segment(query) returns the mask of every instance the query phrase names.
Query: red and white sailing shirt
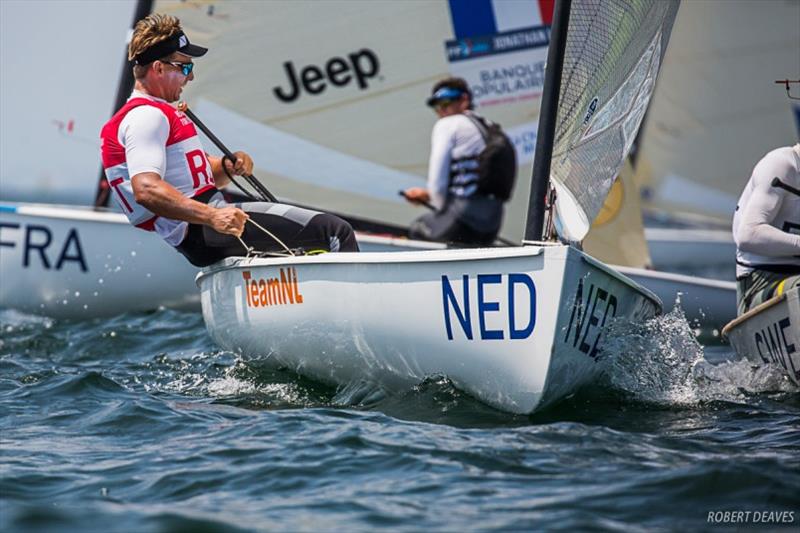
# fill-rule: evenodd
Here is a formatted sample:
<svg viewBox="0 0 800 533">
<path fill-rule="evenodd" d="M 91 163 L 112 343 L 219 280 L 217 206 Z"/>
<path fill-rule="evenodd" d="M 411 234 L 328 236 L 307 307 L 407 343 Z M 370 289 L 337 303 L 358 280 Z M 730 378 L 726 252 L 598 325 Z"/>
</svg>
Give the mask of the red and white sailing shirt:
<svg viewBox="0 0 800 533">
<path fill-rule="evenodd" d="M 113 195 L 121 209 L 133 225 L 149 231 L 155 231 L 171 245 L 177 246 L 186 235 L 187 223 L 155 215 L 135 201 L 131 180 L 133 176 L 145 172 L 154 172 L 185 196 L 191 198 L 215 187 L 210 163 L 204 151 L 194 125 L 184 114 L 165 101 L 135 90 L 125 105 L 106 123 L 101 132 L 101 151 L 104 170 Z"/>
</svg>

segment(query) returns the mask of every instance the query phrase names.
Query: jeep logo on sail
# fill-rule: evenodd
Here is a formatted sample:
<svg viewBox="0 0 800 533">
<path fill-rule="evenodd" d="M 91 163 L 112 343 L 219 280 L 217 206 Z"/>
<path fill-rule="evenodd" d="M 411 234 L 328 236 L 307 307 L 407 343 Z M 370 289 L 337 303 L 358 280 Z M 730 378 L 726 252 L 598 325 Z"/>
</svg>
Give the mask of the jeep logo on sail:
<svg viewBox="0 0 800 533">
<path fill-rule="evenodd" d="M 283 65 L 287 79 L 287 87 L 275 86 L 272 91 L 278 99 L 285 103 L 289 103 L 299 99 L 303 90 L 312 95 L 321 94 L 326 90 L 329 84 L 339 88 L 354 83 L 362 90 L 368 88 L 368 81 L 378 75 L 380 67 L 377 55 L 369 49 L 365 48 L 344 57 L 334 57 L 328 60 L 324 66 L 308 65 L 303 67 L 298 73 L 293 61 L 287 61 Z"/>
</svg>

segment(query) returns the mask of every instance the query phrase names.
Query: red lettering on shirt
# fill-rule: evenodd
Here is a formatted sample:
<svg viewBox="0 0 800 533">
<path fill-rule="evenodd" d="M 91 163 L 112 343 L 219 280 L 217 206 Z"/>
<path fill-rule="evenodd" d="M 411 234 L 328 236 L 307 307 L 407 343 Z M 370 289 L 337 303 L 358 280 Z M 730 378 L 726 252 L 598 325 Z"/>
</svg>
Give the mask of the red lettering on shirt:
<svg viewBox="0 0 800 533">
<path fill-rule="evenodd" d="M 188 163 L 189 169 L 193 179 L 193 188 L 197 189 L 200 185 L 200 177 L 202 176 L 206 184 L 213 184 L 214 182 L 213 177 L 209 175 L 206 156 L 202 150 L 193 150 L 185 154 Z"/>
<path fill-rule="evenodd" d="M 119 189 L 119 186 L 126 180 L 122 177 L 119 177 L 110 181 L 110 185 L 119 198 L 122 203 L 129 212 L 133 212 L 133 209 L 122 193 Z"/>
</svg>

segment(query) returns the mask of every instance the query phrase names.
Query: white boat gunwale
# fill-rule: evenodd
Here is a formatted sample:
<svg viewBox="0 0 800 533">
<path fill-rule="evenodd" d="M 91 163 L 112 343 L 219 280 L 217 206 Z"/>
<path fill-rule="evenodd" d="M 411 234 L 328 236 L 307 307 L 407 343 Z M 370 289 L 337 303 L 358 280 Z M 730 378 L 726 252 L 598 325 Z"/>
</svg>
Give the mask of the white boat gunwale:
<svg viewBox="0 0 800 533">
<path fill-rule="evenodd" d="M 411 263 L 423 261 L 427 263 L 438 262 L 489 260 L 522 257 L 534 257 L 542 254 L 546 248 L 563 248 L 566 259 L 568 248 L 579 253 L 581 260 L 619 280 L 634 290 L 639 291 L 656 305 L 659 315 L 663 310 L 663 303 L 657 295 L 620 272 L 606 265 L 574 247 L 556 243 L 536 243 L 538 244 L 515 247 L 477 248 L 388 252 L 330 253 L 307 256 L 255 257 L 229 257 L 202 269 L 196 276 L 195 281 L 199 288 L 202 279 L 222 270 L 233 269 L 242 269 L 265 266 L 282 266 L 288 263 L 297 264 L 338 264 L 342 263 L 363 264 L 386 264 Z"/>
<path fill-rule="evenodd" d="M 426 262 L 424 263 L 482 260 L 522 257 L 534 257 L 540 255 L 544 252 L 544 247 L 515 247 L 501 248 L 476 248 L 387 252 L 329 253 L 314 255 L 267 257 L 229 257 L 202 269 L 198 274 L 196 280 L 199 284 L 201 279 L 222 270 L 266 266 L 280 266 L 288 263 L 297 264 L 338 264 L 342 263 L 363 264 L 388 264 Z"/>
<path fill-rule="evenodd" d="M 124 213 L 107 208 L 97 208 L 77 205 L 24 203 L 10 202 L 1 202 L 0 207 L 0 212 L 12 213 L 18 215 L 57 219 L 62 219 L 86 221 L 93 221 L 131 225 Z"/>
</svg>

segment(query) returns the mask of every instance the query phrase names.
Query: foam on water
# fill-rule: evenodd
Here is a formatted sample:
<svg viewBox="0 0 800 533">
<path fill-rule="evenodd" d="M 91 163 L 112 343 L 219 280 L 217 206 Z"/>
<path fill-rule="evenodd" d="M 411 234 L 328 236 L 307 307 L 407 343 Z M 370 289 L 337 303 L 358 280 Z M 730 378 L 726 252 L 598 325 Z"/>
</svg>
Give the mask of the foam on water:
<svg viewBox="0 0 800 533">
<path fill-rule="evenodd" d="M 638 401 L 663 405 L 690 406 L 713 401 L 743 402 L 750 395 L 768 392 L 788 392 L 797 390 L 783 375 L 779 368 L 769 365 L 756 366 L 744 359 L 734 359 L 712 364 L 707 358 L 704 347 L 696 340 L 696 333 L 677 304 L 673 311 L 640 324 L 634 324 L 618 321 L 611 323 L 605 333 L 604 360 L 606 377 L 611 387 L 629 395 Z"/>
</svg>

